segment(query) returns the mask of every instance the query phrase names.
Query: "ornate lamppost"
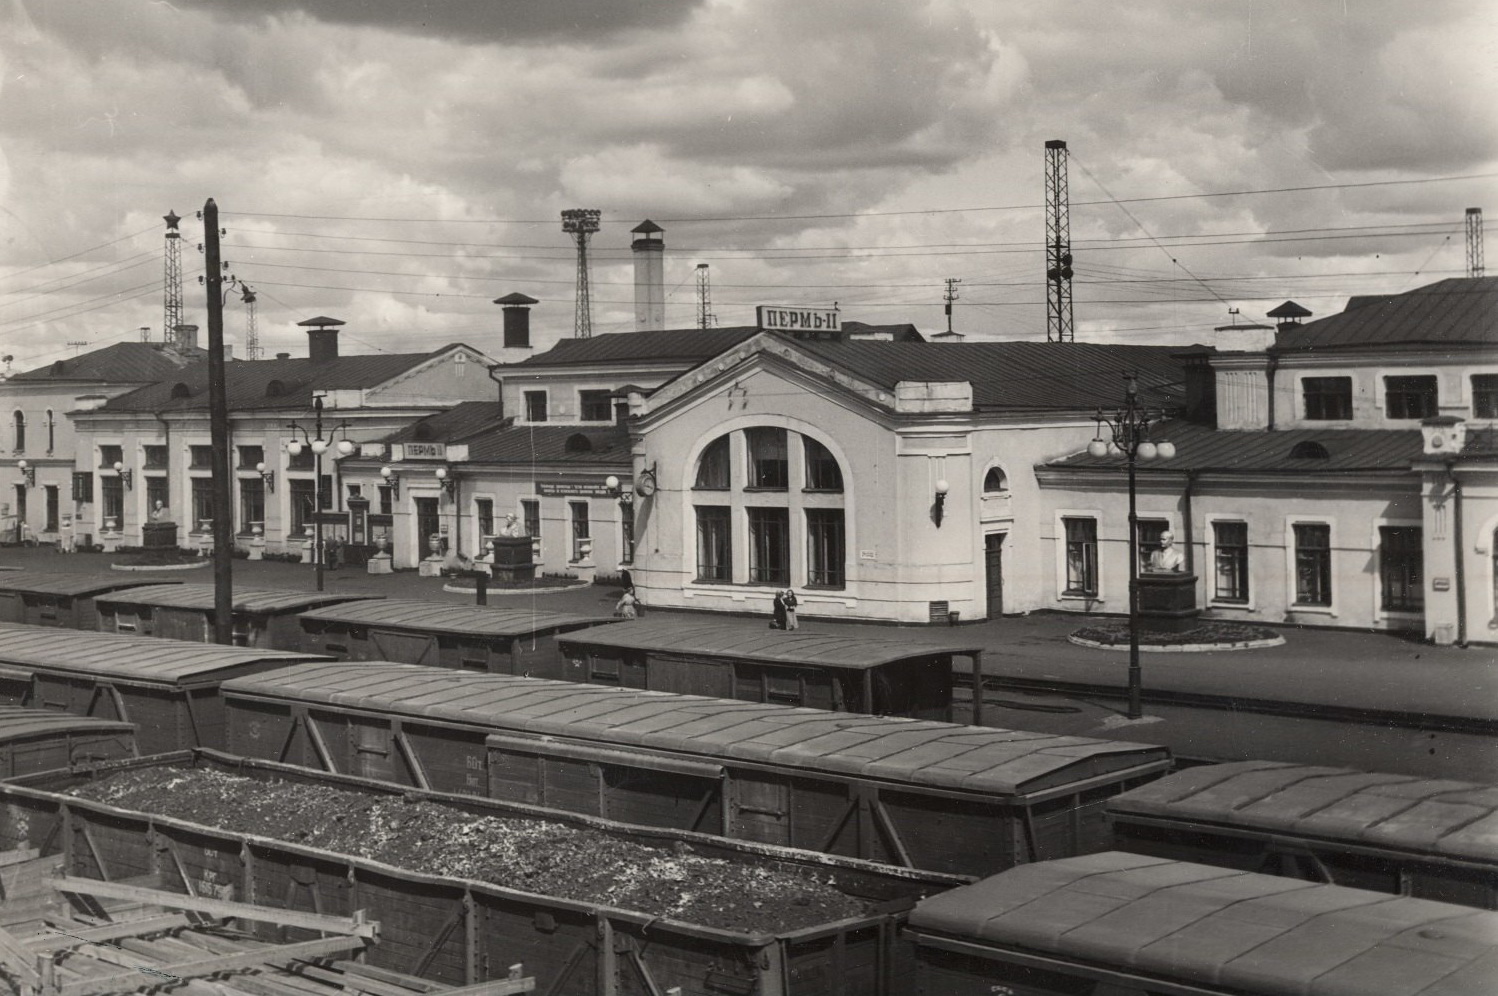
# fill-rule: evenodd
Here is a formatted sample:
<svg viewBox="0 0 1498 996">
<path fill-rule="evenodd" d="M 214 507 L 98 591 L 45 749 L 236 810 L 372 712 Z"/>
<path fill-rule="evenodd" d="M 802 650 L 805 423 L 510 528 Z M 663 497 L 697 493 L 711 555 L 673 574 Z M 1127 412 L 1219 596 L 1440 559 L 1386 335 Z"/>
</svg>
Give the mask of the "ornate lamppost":
<svg viewBox="0 0 1498 996">
<path fill-rule="evenodd" d="M 1135 720 L 1142 718 L 1141 688 L 1142 674 L 1139 653 L 1139 562 L 1136 490 L 1136 463 L 1174 457 L 1176 447 L 1170 442 L 1154 442 L 1149 439 L 1151 425 L 1163 419 L 1166 414 L 1161 410 L 1140 408 L 1137 397 L 1137 374 L 1125 372 L 1126 390 L 1124 406 L 1107 415 L 1100 407 L 1096 412 L 1097 436 L 1088 446 L 1088 454 L 1096 458 L 1121 454 L 1126 461 L 1128 477 L 1129 583 L 1129 612 L 1128 719 Z M 1105 425 L 1112 439 L 1103 438 Z"/>
<path fill-rule="evenodd" d="M 331 438 L 325 438 L 322 419 L 323 399 L 320 395 L 313 398 L 314 421 L 313 432 L 309 435 L 307 428 L 294 420 L 287 424 L 294 434 L 287 444 L 287 451 L 292 456 L 298 456 L 306 446 L 315 455 L 314 478 L 314 493 L 312 513 L 314 526 L 314 560 L 317 591 L 324 591 L 324 556 L 321 513 L 323 501 L 322 490 L 322 457 L 332 443 Z M 329 437 L 332 433 L 344 431 L 345 437 L 336 444 L 339 455 L 346 456 L 354 452 L 355 444 L 345 435 L 349 424 L 346 420 L 329 428 Z"/>
</svg>

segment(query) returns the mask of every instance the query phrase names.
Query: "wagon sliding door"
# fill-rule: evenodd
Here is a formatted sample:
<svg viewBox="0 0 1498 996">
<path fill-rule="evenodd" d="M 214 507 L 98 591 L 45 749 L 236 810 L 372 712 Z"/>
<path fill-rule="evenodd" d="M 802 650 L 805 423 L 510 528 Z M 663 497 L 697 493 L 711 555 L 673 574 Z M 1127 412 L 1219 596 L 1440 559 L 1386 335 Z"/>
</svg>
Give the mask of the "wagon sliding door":
<svg viewBox="0 0 1498 996">
<path fill-rule="evenodd" d="M 723 833 L 722 796 L 723 769 L 718 765 L 650 754 L 553 741 L 542 742 L 511 735 L 495 735 L 488 737 L 490 797 L 605 817 L 616 821 L 717 834 Z"/>
</svg>

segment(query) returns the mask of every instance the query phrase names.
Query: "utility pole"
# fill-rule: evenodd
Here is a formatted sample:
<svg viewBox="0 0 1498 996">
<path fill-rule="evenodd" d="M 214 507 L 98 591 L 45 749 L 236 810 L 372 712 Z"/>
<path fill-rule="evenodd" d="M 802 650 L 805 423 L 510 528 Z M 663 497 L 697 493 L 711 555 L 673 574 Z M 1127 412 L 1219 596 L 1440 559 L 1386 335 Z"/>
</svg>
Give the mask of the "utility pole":
<svg viewBox="0 0 1498 996">
<path fill-rule="evenodd" d="M 1466 256 L 1468 277 L 1484 277 L 1483 219 L 1481 207 L 1466 208 Z"/>
<path fill-rule="evenodd" d="M 1045 143 L 1046 158 L 1047 294 L 1047 342 L 1074 342 L 1072 294 L 1072 255 L 1069 244 L 1069 198 L 1067 172 L 1067 146 L 1064 140 L 1050 140 Z"/>
<path fill-rule="evenodd" d="M 201 213 L 205 231 L 205 277 L 208 335 L 208 375 L 213 493 L 214 565 L 214 643 L 232 646 L 232 551 L 233 533 L 229 453 L 229 441 L 223 331 L 223 265 L 220 258 L 220 231 L 216 202 L 209 197 Z"/>
<path fill-rule="evenodd" d="M 956 285 L 961 282 L 961 278 L 945 278 L 946 287 L 944 295 L 946 321 L 947 325 L 946 331 L 950 336 L 953 332 L 953 303 L 958 300 L 959 296 Z"/>
</svg>

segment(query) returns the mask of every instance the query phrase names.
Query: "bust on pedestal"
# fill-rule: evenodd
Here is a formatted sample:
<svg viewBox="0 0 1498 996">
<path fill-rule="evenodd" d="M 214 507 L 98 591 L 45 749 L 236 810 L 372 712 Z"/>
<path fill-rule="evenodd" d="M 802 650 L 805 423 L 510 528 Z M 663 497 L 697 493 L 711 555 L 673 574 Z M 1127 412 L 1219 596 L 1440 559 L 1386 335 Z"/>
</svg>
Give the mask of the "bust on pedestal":
<svg viewBox="0 0 1498 996">
<path fill-rule="evenodd" d="M 1167 531 L 1161 534 L 1159 548 L 1151 553 L 1147 569 L 1140 573 L 1138 581 L 1138 613 L 1142 629 L 1160 632 L 1183 632 L 1196 626 L 1200 610 L 1196 604 L 1196 575 L 1185 573 L 1185 557 L 1175 546 L 1173 533 Z"/>
<path fill-rule="evenodd" d="M 514 513 L 510 513 L 498 533 L 491 541 L 493 553 L 493 563 L 491 573 L 495 581 L 502 583 L 534 580 L 535 574 L 532 539 L 525 532 Z"/>
<path fill-rule="evenodd" d="M 164 548 L 170 549 L 177 547 L 177 524 L 173 521 L 169 509 L 159 499 L 149 513 L 148 520 L 142 527 L 142 546 L 147 549 Z"/>
</svg>

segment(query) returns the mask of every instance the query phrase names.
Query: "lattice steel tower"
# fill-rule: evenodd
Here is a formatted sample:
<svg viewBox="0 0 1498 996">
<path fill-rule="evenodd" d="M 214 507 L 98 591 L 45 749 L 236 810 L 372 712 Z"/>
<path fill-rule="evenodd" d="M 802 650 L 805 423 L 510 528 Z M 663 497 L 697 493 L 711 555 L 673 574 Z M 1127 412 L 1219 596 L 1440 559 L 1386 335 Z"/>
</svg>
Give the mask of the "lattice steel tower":
<svg viewBox="0 0 1498 996">
<path fill-rule="evenodd" d="M 240 284 L 240 288 L 246 316 L 245 335 L 245 352 L 247 360 L 258 360 L 262 358 L 262 351 L 258 335 L 257 304 L 257 297 L 251 288 L 246 284 Z"/>
<path fill-rule="evenodd" d="M 709 263 L 699 263 L 696 267 L 696 279 L 698 310 L 698 326 L 701 330 L 713 327 L 716 323 L 716 317 L 712 309 L 709 270 Z"/>
<path fill-rule="evenodd" d="M 577 261 L 575 322 L 574 336 L 578 338 L 591 338 L 591 307 L 587 253 L 587 246 L 590 236 L 599 230 L 601 213 L 600 209 L 569 209 L 561 212 L 562 230 L 573 238 L 578 250 Z"/>
<path fill-rule="evenodd" d="M 1466 208 L 1466 253 L 1468 277 L 1484 277 L 1483 219 L 1481 207 Z"/>
<path fill-rule="evenodd" d="M 1072 256 L 1069 243 L 1069 199 L 1067 169 L 1067 147 L 1064 140 L 1050 140 L 1045 143 L 1046 157 L 1047 293 L 1047 342 L 1074 342 L 1072 291 Z"/>
<path fill-rule="evenodd" d="M 181 239 L 178 227 L 181 218 L 172 211 L 162 218 L 166 223 L 164 265 L 164 296 L 163 341 L 175 345 L 179 342 L 178 326 L 182 324 L 183 310 L 181 264 Z"/>
</svg>

